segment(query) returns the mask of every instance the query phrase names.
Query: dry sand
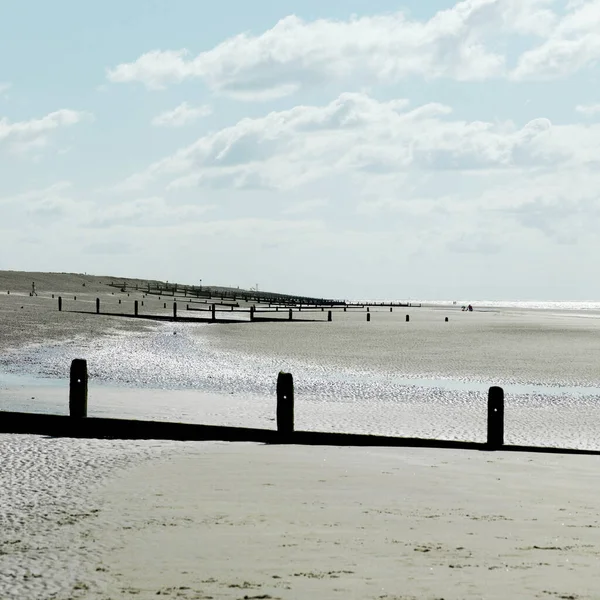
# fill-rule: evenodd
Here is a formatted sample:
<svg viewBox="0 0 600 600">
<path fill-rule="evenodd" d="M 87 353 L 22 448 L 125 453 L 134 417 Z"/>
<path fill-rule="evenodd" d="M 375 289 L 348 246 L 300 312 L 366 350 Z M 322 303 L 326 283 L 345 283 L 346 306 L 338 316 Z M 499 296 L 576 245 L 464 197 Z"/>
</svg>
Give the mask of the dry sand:
<svg viewBox="0 0 600 600">
<path fill-rule="evenodd" d="M 600 525 L 597 486 L 598 458 L 452 451 L 285 447 L 208 444 L 192 444 L 187 454 L 134 469 L 108 486 L 104 492 L 105 504 L 91 532 L 103 554 L 98 567 L 106 577 L 100 598 L 280 598 L 288 600 L 308 598 L 417 599 L 600 598 Z"/>
</svg>

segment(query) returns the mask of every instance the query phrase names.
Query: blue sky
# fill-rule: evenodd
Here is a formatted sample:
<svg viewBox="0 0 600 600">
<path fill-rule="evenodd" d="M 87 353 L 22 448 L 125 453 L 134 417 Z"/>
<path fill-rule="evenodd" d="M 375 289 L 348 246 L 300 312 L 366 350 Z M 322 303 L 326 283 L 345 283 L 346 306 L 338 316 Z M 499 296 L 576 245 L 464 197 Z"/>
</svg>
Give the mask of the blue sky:
<svg viewBox="0 0 600 600">
<path fill-rule="evenodd" d="M 470 0 L 464 2 L 314 1 L 199 2 L 190 0 L 90 4 L 65 0 L 52 3 L 25 0 L 3 8 L 0 20 L 0 269 L 75 271 L 229 285 L 339 297 L 381 297 L 437 299 L 596 299 L 600 294 L 593 258 L 598 255 L 600 115 L 600 1 Z"/>
</svg>

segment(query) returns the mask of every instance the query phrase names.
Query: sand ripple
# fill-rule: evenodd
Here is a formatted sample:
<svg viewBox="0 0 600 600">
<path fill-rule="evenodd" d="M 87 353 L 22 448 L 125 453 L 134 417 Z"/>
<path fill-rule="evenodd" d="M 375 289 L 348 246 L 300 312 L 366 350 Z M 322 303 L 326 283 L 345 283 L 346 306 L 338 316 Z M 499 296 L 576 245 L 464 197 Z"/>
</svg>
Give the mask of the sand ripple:
<svg viewBox="0 0 600 600">
<path fill-rule="evenodd" d="M 179 447 L 174 443 L 144 441 L 135 443 L 114 441 L 58 439 L 18 435 L 0 435 L 0 453 L 2 460 L 0 477 L 0 598 L 7 600 L 85 597 L 90 581 L 99 581 L 101 573 L 90 574 L 87 570 L 94 562 L 94 544 L 81 542 L 100 509 L 94 492 L 107 477 L 119 470 L 142 462 Z"/>
</svg>

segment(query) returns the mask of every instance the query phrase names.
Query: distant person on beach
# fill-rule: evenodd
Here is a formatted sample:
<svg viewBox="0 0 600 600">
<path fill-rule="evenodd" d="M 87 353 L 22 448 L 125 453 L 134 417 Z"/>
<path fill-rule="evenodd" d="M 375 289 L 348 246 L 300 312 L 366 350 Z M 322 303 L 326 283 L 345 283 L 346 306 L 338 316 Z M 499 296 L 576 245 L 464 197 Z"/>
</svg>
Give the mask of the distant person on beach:
<svg viewBox="0 0 600 600">
<path fill-rule="evenodd" d="M 35 288 L 35 282 L 32 282 L 32 290 L 30 294 L 30 296 L 36 296 L 38 295 Z"/>
</svg>

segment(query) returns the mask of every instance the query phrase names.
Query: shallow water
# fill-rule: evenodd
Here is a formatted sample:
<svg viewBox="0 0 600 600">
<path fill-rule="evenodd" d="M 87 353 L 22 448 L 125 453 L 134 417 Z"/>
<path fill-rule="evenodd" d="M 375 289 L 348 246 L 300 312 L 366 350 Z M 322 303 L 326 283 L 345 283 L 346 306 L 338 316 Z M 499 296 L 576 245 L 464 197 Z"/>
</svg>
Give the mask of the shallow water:
<svg viewBox="0 0 600 600">
<path fill-rule="evenodd" d="M 594 423 L 600 407 L 600 383 L 587 375 L 591 364 L 578 360 L 579 371 L 574 378 L 572 365 L 554 366 L 552 381 L 539 383 L 554 359 L 575 347 L 573 340 L 582 339 L 582 357 L 587 351 L 588 330 L 569 324 L 541 326 L 530 317 L 512 324 L 519 336 L 513 344 L 505 331 L 511 328 L 506 323 L 464 321 L 455 331 L 443 330 L 430 313 L 417 314 L 411 330 L 403 332 L 405 346 L 413 348 L 410 354 L 392 350 L 402 316 L 374 314 L 378 327 L 368 329 L 353 315 L 326 330 L 329 324 L 270 324 L 232 326 L 159 324 L 149 333 L 120 333 L 98 339 L 77 338 L 70 341 L 17 349 L 0 359 L 0 400 L 6 409 L 67 414 L 68 368 L 73 357 L 86 357 L 90 373 L 89 415 L 168 420 L 242 426 L 274 427 L 276 375 L 282 369 L 293 373 L 296 387 L 296 425 L 301 429 L 415 436 L 481 441 L 485 438 L 486 396 L 489 385 L 500 384 L 506 391 L 506 437 L 508 442 L 598 448 Z M 458 341 L 480 346 L 471 349 L 471 356 L 482 355 L 471 363 L 471 371 L 451 356 L 444 361 L 440 347 Z M 506 337 L 504 349 L 493 339 L 497 356 L 486 345 L 489 323 Z M 427 365 L 428 352 L 437 360 L 438 373 L 415 372 L 419 365 Z M 506 364 L 511 360 L 522 369 L 520 376 L 509 376 Z M 536 346 L 536 339 L 544 336 L 555 344 L 544 348 Z"/>
</svg>

